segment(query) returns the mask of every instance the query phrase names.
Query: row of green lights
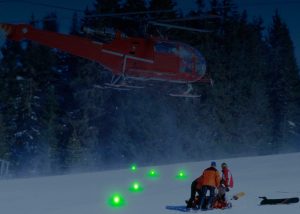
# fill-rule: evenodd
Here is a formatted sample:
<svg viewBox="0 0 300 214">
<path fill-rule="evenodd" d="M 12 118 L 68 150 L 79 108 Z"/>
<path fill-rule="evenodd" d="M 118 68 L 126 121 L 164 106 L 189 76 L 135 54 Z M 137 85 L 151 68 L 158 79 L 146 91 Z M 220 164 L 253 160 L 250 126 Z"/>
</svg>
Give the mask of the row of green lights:
<svg viewBox="0 0 300 214">
<path fill-rule="evenodd" d="M 187 179 L 188 178 L 187 174 L 185 170 L 179 170 L 176 175 L 176 179 L 183 180 Z M 147 174 L 148 177 L 153 179 L 154 178 L 159 178 L 160 175 L 158 171 L 154 169 L 150 169 Z M 136 172 L 137 170 L 137 166 L 136 164 L 132 164 L 130 168 L 132 172 Z"/>
<path fill-rule="evenodd" d="M 154 178 L 158 178 L 159 176 L 159 175 L 158 171 L 154 169 L 150 169 L 148 173 L 147 174 L 148 177 L 153 179 Z M 136 172 L 137 170 L 137 166 L 136 164 L 132 164 L 130 167 L 130 169 L 132 172 Z"/>
<path fill-rule="evenodd" d="M 108 203 L 111 207 L 118 208 L 125 206 L 126 202 L 123 196 L 119 193 L 114 193 L 116 194 L 112 194 L 108 201 Z M 144 189 L 140 182 L 136 181 L 135 181 L 131 183 L 129 189 L 130 192 L 136 192 L 134 193 L 142 192 Z M 156 170 L 154 169 L 150 169 L 147 174 L 147 177 L 151 179 L 156 179 L 160 177 L 160 173 Z M 176 179 L 180 180 L 184 180 L 188 178 L 187 174 L 185 170 L 179 170 L 176 175 Z M 130 167 L 131 171 L 133 172 L 137 171 L 137 166 L 136 164 L 132 164 Z"/>
</svg>

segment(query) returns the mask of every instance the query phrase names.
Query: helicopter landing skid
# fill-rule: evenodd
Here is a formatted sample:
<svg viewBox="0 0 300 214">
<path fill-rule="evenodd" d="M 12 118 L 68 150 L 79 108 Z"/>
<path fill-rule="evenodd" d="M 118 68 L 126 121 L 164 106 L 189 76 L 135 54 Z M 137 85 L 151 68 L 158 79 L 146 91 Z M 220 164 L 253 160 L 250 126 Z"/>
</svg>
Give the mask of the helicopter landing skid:
<svg viewBox="0 0 300 214">
<path fill-rule="evenodd" d="M 202 95 L 192 94 L 185 94 L 187 93 L 179 94 L 174 94 L 172 93 L 168 95 L 175 97 L 179 97 L 194 98 L 200 98 L 201 96 Z"/>
<path fill-rule="evenodd" d="M 202 95 L 194 94 L 190 94 L 190 93 L 193 89 L 192 85 L 190 84 L 188 84 L 188 89 L 184 92 L 181 94 L 175 94 L 173 93 L 169 94 L 170 96 L 179 97 L 196 98 L 202 97 L 200 96 Z"/>
<path fill-rule="evenodd" d="M 140 89 L 145 88 L 141 86 L 137 86 L 125 84 L 124 83 L 122 84 L 106 83 L 105 82 L 105 87 L 108 88 L 120 90 L 127 90 L 136 89 Z"/>
</svg>

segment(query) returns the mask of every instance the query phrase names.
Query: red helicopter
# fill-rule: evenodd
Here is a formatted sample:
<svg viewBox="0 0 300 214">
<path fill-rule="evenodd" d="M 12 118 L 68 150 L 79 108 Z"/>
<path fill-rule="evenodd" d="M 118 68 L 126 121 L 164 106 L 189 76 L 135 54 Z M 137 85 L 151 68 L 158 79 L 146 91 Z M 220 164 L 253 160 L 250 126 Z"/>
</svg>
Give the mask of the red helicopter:
<svg viewBox="0 0 300 214">
<path fill-rule="evenodd" d="M 184 43 L 165 40 L 151 37 L 147 38 L 138 38 L 125 36 L 119 32 L 115 33 L 114 37 L 110 42 L 104 43 L 78 36 L 69 35 L 38 29 L 28 24 L 0 24 L 0 29 L 4 30 L 8 39 L 16 41 L 27 40 L 33 41 L 51 48 L 56 48 L 62 51 L 97 62 L 112 72 L 114 77 L 111 83 L 106 85 L 118 87 L 123 86 L 117 83 L 121 78 L 124 80 L 128 79 L 143 80 L 157 80 L 178 83 L 191 83 L 198 82 L 211 83 L 211 79 L 206 76 L 206 63 L 204 58 L 198 50 Z M 193 96 L 189 94 L 191 87 L 189 87 L 187 91 L 182 94 L 173 94 L 173 96 Z"/>
</svg>

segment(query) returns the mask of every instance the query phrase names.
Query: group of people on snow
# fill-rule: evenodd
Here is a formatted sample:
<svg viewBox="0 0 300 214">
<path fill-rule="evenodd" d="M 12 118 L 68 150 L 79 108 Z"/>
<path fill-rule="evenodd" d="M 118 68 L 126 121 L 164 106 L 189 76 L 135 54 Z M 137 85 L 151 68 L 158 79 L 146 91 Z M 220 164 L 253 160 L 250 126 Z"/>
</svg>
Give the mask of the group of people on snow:
<svg viewBox="0 0 300 214">
<path fill-rule="evenodd" d="M 210 167 L 206 168 L 200 176 L 192 182 L 191 187 L 191 194 L 189 200 L 186 201 L 187 205 L 187 208 L 210 209 L 217 208 L 224 209 L 231 205 L 226 201 L 226 192 L 230 191 L 230 188 L 233 188 L 233 178 L 231 173 L 226 162 L 221 164 L 222 171 L 221 169 L 222 174 L 217 170 L 215 161 L 212 161 Z M 209 196 L 206 195 L 209 190 Z M 196 197 L 196 192 L 198 194 Z"/>
</svg>

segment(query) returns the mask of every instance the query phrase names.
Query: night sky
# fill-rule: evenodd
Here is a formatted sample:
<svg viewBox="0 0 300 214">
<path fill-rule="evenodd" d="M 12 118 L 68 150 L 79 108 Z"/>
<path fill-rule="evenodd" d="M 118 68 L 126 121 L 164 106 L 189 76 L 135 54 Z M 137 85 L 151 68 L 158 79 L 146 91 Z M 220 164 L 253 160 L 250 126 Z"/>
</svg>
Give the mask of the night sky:
<svg viewBox="0 0 300 214">
<path fill-rule="evenodd" d="M 283 21 L 288 25 L 294 45 L 298 64 L 300 66 L 300 29 L 299 25 L 300 17 L 300 0 L 234 0 L 238 4 L 238 8 L 242 10 L 247 9 L 250 18 L 254 16 L 261 16 L 265 22 L 265 27 L 270 26 L 271 21 L 276 9 L 278 9 Z M 59 18 L 60 28 L 63 31 L 67 31 L 71 17 L 74 11 L 47 7 L 39 5 L 30 4 L 12 0 L 0 0 L 0 22 L 5 22 L 16 23 L 28 21 L 32 13 L 34 14 L 37 19 L 40 19 L 47 14 L 51 12 L 56 12 Z M 84 10 L 87 5 L 92 6 L 93 0 L 34 0 L 26 2 L 37 2 L 41 4 L 46 4 L 55 5 L 61 7 Z M 178 5 L 183 11 L 187 11 L 195 7 L 195 0 L 178 0 Z"/>
</svg>

